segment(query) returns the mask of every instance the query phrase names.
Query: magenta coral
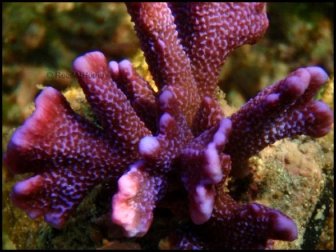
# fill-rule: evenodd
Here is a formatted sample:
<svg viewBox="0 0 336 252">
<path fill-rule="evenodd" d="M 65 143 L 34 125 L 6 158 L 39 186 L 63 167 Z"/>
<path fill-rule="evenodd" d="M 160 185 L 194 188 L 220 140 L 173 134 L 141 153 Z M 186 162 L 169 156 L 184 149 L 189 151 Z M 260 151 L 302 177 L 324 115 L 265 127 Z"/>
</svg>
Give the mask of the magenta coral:
<svg viewBox="0 0 336 252">
<path fill-rule="evenodd" d="M 254 98 L 247 103 L 237 112 L 231 118 L 233 125 L 233 130 L 227 148 L 225 149 L 226 153 L 230 154 L 234 166 L 233 173 L 237 176 L 245 176 L 247 171 L 243 169 L 244 165 L 248 158 L 257 153 L 268 145 L 280 139 L 302 134 L 314 137 L 320 137 L 325 135 L 330 131 L 333 120 L 330 108 L 322 102 L 311 100 L 321 86 L 327 81 L 328 77 L 326 73 L 320 68 L 316 67 L 309 67 L 299 69 L 291 74 L 286 78 L 265 89 Z"/>
<path fill-rule="evenodd" d="M 329 132 L 333 119 L 332 111 L 323 103 L 311 99 L 328 77 L 320 67 L 301 68 L 282 80 L 264 90 L 230 117 L 225 117 L 214 97 L 219 72 L 229 52 L 244 44 L 256 42 L 266 31 L 268 24 L 264 3 L 126 3 L 149 67 L 159 91 L 155 92 L 150 86 L 134 69 L 128 60 L 107 63 L 103 54 L 97 51 L 85 54 L 75 60 L 73 67 L 87 100 L 96 116 L 99 126 L 76 114 L 61 93 L 50 87 L 44 89 L 36 100 L 36 111 L 14 134 L 9 144 L 4 160 L 9 169 L 16 174 L 33 172 L 34 176 L 15 184 L 11 195 L 14 205 L 26 211 L 30 217 L 44 216 L 46 222 L 60 229 L 82 199 L 97 185 L 106 180 L 111 180 L 118 184 L 118 191 L 112 197 L 112 209 L 111 220 L 122 227 L 126 236 L 142 236 L 146 234 L 153 220 L 153 211 L 172 185 L 169 175 L 178 173 L 188 195 L 190 218 L 198 227 L 177 231 L 172 240 L 175 248 L 219 249 L 228 248 L 271 248 L 272 240 L 293 241 L 297 236 L 297 228 L 292 219 L 277 210 L 255 203 L 241 205 L 234 201 L 224 188 L 226 179 L 230 176 L 246 176 L 245 164 L 248 158 L 279 139 L 302 134 L 320 138 Z"/>
</svg>

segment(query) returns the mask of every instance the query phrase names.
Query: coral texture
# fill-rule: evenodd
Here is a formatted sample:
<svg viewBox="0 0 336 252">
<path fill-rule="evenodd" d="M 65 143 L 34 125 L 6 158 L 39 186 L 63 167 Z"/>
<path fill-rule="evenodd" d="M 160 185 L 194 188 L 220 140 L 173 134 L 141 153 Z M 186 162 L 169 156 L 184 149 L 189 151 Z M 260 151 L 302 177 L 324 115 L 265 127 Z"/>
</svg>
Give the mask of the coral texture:
<svg viewBox="0 0 336 252">
<path fill-rule="evenodd" d="M 127 3 L 128 12 L 131 16 L 149 67 L 159 91 L 155 92 L 150 86 L 134 69 L 129 60 L 107 62 L 103 54 L 97 51 L 88 53 L 76 59 L 73 65 L 76 75 L 97 120 L 95 124 L 76 114 L 60 92 L 50 87 L 43 90 L 36 100 L 36 111 L 13 135 L 4 158 L 9 169 L 16 174 L 32 172 L 33 176 L 16 184 L 11 194 L 12 202 L 33 218 L 44 216 L 46 222 L 57 228 L 61 228 L 69 216 L 93 187 L 107 180 L 118 183 L 118 191 L 113 195 L 111 220 L 122 227 L 126 236 L 145 236 L 153 220 L 153 210 L 173 185 L 169 179 L 171 174 L 178 174 L 188 195 L 190 218 L 198 227 L 178 231 L 171 239 L 174 249 L 272 248 L 272 240 L 293 241 L 297 236 L 297 228 L 292 219 L 279 211 L 256 203 L 239 204 L 232 199 L 224 185 L 229 176 L 243 177 L 247 175 L 246 162 L 250 157 L 277 140 L 301 134 L 317 137 L 323 136 L 329 132 L 334 117 L 328 106 L 311 98 L 327 80 L 327 74 L 319 67 L 301 68 L 263 91 L 230 117 L 225 117 L 215 98 L 217 78 L 228 54 L 237 47 L 247 43 L 255 43 L 266 31 L 268 24 L 264 3 Z"/>
</svg>

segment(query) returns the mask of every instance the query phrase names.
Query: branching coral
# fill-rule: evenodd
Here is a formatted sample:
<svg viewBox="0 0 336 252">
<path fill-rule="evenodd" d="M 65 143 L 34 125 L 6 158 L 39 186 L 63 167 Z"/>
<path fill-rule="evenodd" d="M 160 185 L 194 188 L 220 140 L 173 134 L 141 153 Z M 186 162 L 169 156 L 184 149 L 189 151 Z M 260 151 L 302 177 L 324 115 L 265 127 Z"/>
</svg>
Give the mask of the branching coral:
<svg viewBox="0 0 336 252">
<path fill-rule="evenodd" d="M 301 68 L 263 91 L 230 117 L 225 117 L 215 98 L 217 77 L 230 51 L 244 44 L 256 42 L 264 33 L 268 25 L 264 3 L 128 3 L 127 7 L 130 14 L 151 72 L 159 91 L 155 92 L 150 86 L 134 69 L 128 60 L 107 63 L 103 54 L 96 51 L 77 58 L 73 65 L 76 75 L 89 103 L 99 122 L 99 126 L 90 122 L 73 111 L 61 93 L 50 87 L 46 88 L 36 100 L 36 111 L 14 134 L 9 144 L 4 160 L 10 170 L 15 173 L 33 172 L 34 176 L 16 184 L 11 195 L 13 203 L 34 218 L 41 216 L 54 227 L 61 228 L 73 211 L 94 186 L 106 180 L 118 182 L 118 192 L 112 196 L 112 221 L 123 227 L 126 236 L 145 236 L 153 220 L 153 210 L 173 185 L 169 178 L 172 173 L 178 173 L 188 195 L 190 217 L 198 228 L 179 230 L 172 238 L 173 248 L 221 249 L 226 248 L 270 248 L 273 240 L 293 241 L 297 236 L 296 225 L 290 218 L 279 211 L 254 203 L 240 205 L 232 199 L 225 189 L 225 182 L 228 176 L 246 176 L 246 160 L 268 145 L 282 138 L 303 134 L 318 137 L 327 134 L 333 121 L 332 112 L 324 103 L 310 100 L 327 78 L 326 73 L 319 67 Z"/>
</svg>

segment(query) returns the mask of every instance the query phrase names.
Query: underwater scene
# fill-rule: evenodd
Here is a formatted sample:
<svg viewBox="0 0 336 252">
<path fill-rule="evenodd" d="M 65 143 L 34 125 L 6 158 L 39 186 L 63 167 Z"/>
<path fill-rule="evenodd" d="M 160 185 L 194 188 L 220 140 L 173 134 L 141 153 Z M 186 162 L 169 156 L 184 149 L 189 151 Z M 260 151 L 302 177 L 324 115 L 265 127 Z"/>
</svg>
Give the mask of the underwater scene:
<svg viewBox="0 0 336 252">
<path fill-rule="evenodd" d="M 317 2 L 301 3 L 22 3 L 3 3 L 2 132 L 2 250 L 29 249 L 168 250 L 183 249 L 207 250 L 222 249 L 254 249 L 315 250 L 334 249 L 334 4 Z"/>
</svg>

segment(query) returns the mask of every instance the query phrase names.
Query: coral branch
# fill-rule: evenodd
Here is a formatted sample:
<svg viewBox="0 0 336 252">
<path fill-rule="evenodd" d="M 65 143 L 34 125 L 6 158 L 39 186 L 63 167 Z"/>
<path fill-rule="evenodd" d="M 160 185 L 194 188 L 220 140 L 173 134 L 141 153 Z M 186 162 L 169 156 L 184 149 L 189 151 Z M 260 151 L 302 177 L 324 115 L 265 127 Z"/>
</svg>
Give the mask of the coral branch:
<svg viewBox="0 0 336 252">
<path fill-rule="evenodd" d="M 132 18 L 132 20 L 135 24 L 135 29 L 140 40 L 142 50 L 143 50 L 150 70 L 157 85 L 162 89 L 167 88 L 173 92 L 180 107 L 183 113 L 187 118 L 188 124 L 191 125 L 192 119 L 198 107 L 200 98 L 197 91 L 195 82 L 191 70 L 190 61 L 179 42 L 174 19 L 166 3 L 126 3 L 128 11 Z"/>
<path fill-rule="evenodd" d="M 118 184 L 119 192 L 113 197 L 112 204 L 112 208 L 113 210 L 111 218 L 113 222 L 123 227 L 125 235 L 129 237 L 139 236 L 140 237 L 146 234 L 152 222 L 153 216 L 153 212 L 160 190 L 165 182 L 161 176 L 153 176 L 145 171 L 144 162 L 140 161 L 131 166 L 129 171 L 119 179 Z"/>
<path fill-rule="evenodd" d="M 206 96 L 214 98 L 219 74 L 228 54 L 233 50 L 241 45 L 254 43 L 263 36 L 268 26 L 268 20 L 265 13 L 265 3 L 200 3 L 190 3 L 177 2 L 169 4 L 176 21 L 175 21 L 181 42 L 190 60 L 193 75 L 195 79 L 201 97 Z"/>
<path fill-rule="evenodd" d="M 112 147 L 106 133 L 96 127 L 90 122 L 74 113 L 61 93 L 50 87 L 42 91 L 36 101 L 36 109 L 33 114 L 20 129 L 15 132 L 8 146 L 4 161 L 11 171 L 17 173 L 33 172 L 38 175 L 18 183 L 13 189 L 11 196 L 14 204 L 25 211 L 33 218 L 44 215 L 46 221 L 55 227 L 62 227 L 68 217 L 86 195 L 93 187 L 104 179 L 118 178 L 127 165 L 124 159 Z"/>
<path fill-rule="evenodd" d="M 201 224 L 205 222 L 210 218 L 213 208 L 215 196 L 215 185 L 227 178 L 231 167 L 230 157 L 222 153 L 231 131 L 231 121 L 228 119 L 223 119 L 218 126 L 206 131 L 201 135 L 190 142 L 188 144 L 182 151 L 181 160 L 182 173 L 181 178 L 189 195 L 189 199 L 190 203 L 189 208 L 191 218 L 195 224 Z"/>
<path fill-rule="evenodd" d="M 112 61 L 109 64 L 109 69 L 112 78 L 127 97 L 131 104 L 134 110 L 141 120 L 145 123 L 146 127 L 150 129 L 153 134 L 155 134 L 157 129 L 156 108 L 156 99 L 154 91 L 150 86 L 148 82 L 143 79 L 139 74 L 137 74 L 130 61 L 124 60 L 119 63 Z"/>
<path fill-rule="evenodd" d="M 322 102 L 314 101 L 310 100 L 317 91 L 326 81 L 328 77 L 326 73 L 319 67 L 308 67 L 299 69 L 291 74 L 286 78 L 265 89 L 254 98 L 247 103 L 237 112 L 231 116 L 233 127 L 230 139 L 225 149 L 225 153 L 230 155 L 234 166 L 232 170 L 233 175 L 238 176 L 246 176 L 248 171 L 244 170 L 244 164 L 248 158 L 257 153 L 268 145 L 273 143 L 278 140 L 296 135 L 304 134 L 314 137 L 322 137 L 330 131 L 333 120 L 333 114 L 330 108 Z"/>
<path fill-rule="evenodd" d="M 293 241 L 297 238 L 298 232 L 297 228 L 292 219 L 278 211 L 259 204 L 254 203 L 241 205 L 237 204 L 228 194 L 224 193 L 222 186 L 217 187 L 217 194 L 213 213 L 210 219 L 207 223 L 197 227 L 193 226 L 187 227 L 186 230 L 181 230 L 175 234 L 169 237 L 170 242 L 175 245 L 173 249 L 219 250 L 226 249 L 235 249 L 239 250 L 252 249 L 273 249 L 273 240 Z"/>
<path fill-rule="evenodd" d="M 142 137 L 146 135 L 151 135 L 151 132 L 146 128 L 144 124 L 136 114 L 124 93 L 118 89 L 116 84 L 110 77 L 106 60 L 103 54 L 96 51 L 77 58 L 73 64 L 74 69 L 88 101 L 103 127 L 108 133 L 114 145 L 128 150 L 135 151 L 137 147 L 137 144 Z M 132 128 L 137 128 L 136 132 L 132 131 Z"/>
</svg>

